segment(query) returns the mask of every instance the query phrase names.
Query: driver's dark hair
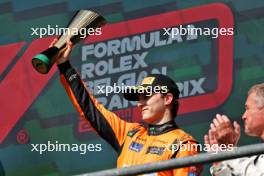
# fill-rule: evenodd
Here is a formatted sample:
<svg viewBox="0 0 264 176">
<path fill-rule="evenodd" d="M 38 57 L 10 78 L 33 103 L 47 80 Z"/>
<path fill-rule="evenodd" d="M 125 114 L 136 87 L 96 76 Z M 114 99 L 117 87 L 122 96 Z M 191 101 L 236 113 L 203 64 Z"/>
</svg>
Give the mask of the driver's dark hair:
<svg viewBox="0 0 264 176">
<path fill-rule="evenodd" d="M 172 102 L 173 100 L 171 109 L 172 117 L 175 118 L 177 116 L 179 108 L 179 103 L 178 99 L 174 99 L 175 98 L 173 98 Z"/>
</svg>

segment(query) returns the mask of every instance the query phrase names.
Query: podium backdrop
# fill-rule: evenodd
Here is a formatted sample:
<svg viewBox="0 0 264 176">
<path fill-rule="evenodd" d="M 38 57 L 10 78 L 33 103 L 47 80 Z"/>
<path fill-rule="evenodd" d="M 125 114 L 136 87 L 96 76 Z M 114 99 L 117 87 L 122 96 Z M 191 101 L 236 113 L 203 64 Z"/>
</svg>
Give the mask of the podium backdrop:
<svg viewBox="0 0 264 176">
<path fill-rule="evenodd" d="M 107 19 L 108 24 L 102 28 L 102 34 L 98 36 L 90 36 L 75 47 L 71 57 L 71 61 L 95 96 L 110 110 L 115 112 L 128 121 L 140 121 L 141 118 L 135 103 L 126 102 L 121 94 L 97 94 L 96 87 L 102 85 L 126 84 L 131 85 L 137 84 L 142 78 L 151 73 L 161 73 L 169 75 L 176 81 L 181 91 L 180 100 L 180 111 L 176 121 L 178 125 L 198 139 L 203 145 L 203 136 L 208 130 L 211 121 L 217 113 L 222 113 L 237 121 L 243 126 L 242 117 L 248 89 L 254 84 L 264 82 L 264 37 L 263 33 L 264 25 L 264 0 L 240 0 L 234 1 L 230 0 L 212 1 L 203 0 L 187 1 L 169 0 L 157 1 L 128 0 L 124 1 L 116 0 L 77 0 L 73 1 L 59 0 L 32 0 L 22 1 L 16 0 L 8 1 L 0 1 L 0 160 L 7 175 L 69 175 L 101 170 L 115 167 L 117 156 L 109 145 L 96 134 L 85 121 L 81 119 L 68 98 L 60 83 L 57 68 L 53 67 L 48 75 L 41 75 L 34 70 L 31 64 L 31 58 L 41 51 L 47 48 L 55 36 L 40 36 L 40 31 L 56 29 L 65 27 L 75 12 L 80 9 L 89 9 L 97 11 Z M 86 151 L 85 155 L 78 151 L 52 151 L 40 153 L 33 150 L 33 146 L 49 143 L 56 144 L 66 144 L 79 146 L 83 144 L 100 144 L 102 151 Z M 206 29 L 212 32 L 208 35 L 182 35 L 168 36 L 165 31 L 174 28 L 180 29 L 189 27 Z M 214 36 L 213 29 L 221 27 L 232 28 L 234 35 L 228 36 Z M 239 145 L 258 143 L 258 139 L 246 136 L 242 130 L 242 135 Z M 206 165 L 203 175 L 209 175 Z"/>
</svg>

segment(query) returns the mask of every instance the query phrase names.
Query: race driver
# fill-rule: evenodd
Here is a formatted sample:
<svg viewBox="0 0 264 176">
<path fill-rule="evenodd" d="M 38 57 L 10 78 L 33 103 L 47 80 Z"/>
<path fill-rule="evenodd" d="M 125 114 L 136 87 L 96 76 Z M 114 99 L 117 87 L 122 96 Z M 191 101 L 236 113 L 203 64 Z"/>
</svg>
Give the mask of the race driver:
<svg viewBox="0 0 264 176">
<path fill-rule="evenodd" d="M 197 148 L 186 147 L 182 150 L 180 146 L 192 144 L 197 144 L 197 141 L 191 136 L 182 130 L 175 124 L 174 119 L 177 116 L 179 91 L 173 80 L 166 76 L 158 74 L 149 76 L 144 78 L 140 86 L 133 87 L 123 96 L 127 99 L 133 101 L 138 101 L 138 106 L 141 112 L 142 120 L 147 124 L 133 123 L 123 120 L 114 113 L 104 108 L 93 96 L 89 91 L 77 72 L 71 65 L 68 58 L 73 46 L 68 41 L 66 49 L 56 60 L 60 74 L 61 81 L 69 97 L 81 116 L 88 121 L 98 134 L 110 144 L 118 154 L 117 166 L 118 168 L 147 163 L 174 158 L 178 158 L 198 154 Z M 201 172 L 201 167 L 197 166 L 176 169 L 147 174 L 144 176 L 198 176 Z M 155 87 L 160 90 L 165 87 L 167 88 L 157 93 L 151 92 L 151 95 L 146 95 L 147 89 Z M 55 39 L 51 46 L 58 40 Z"/>
</svg>

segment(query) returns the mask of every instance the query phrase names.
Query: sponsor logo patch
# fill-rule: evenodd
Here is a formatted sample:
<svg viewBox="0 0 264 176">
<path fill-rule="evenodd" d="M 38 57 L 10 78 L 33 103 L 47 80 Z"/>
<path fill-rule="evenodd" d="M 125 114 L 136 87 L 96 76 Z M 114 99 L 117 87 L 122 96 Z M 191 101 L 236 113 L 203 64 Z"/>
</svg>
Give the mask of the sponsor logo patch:
<svg viewBox="0 0 264 176">
<path fill-rule="evenodd" d="M 149 146 L 151 147 L 148 147 L 147 151 L 147 155 L 148 153 L 153 154 L 162 155 L 164 151 L 165 148 L 163 147 Z"/>
<path fill-rule="evenodd" d="M 155 79 L 155 77 L 146 77 L 148 78 L 144 78 L 142 82 L 142 85 L 145 84 L 151 85 L 154 81 Z"/>
<path fill-rule="evenodd" d="M 142 150 L 143 146 L 144 145 L 139 143 L 133 142 L 132 142 L 129 147 L 129 149 L 136 152 L 140 152 Z"/>
<path fill-rule="evenodd" d="M 140 130 L 138 129 L 134 129 L 130 131 L 127 133 L 127 136 L 132 137 Z"/>
</svg>

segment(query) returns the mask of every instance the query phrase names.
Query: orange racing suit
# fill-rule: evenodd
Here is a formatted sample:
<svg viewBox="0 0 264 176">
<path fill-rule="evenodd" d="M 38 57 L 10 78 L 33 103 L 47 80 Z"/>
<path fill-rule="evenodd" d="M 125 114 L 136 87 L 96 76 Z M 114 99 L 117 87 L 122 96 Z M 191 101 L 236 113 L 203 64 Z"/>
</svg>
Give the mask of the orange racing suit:
<svg viewBox="0 0 264 176">
<path fill-rule="evenodd" d="M 169 122 L 162 125 L 143 125 L 139 123 L 131 123 L 123 120 L 114 113 L 104 108 L 93 96 L 86 87 L 85 83 L 81 79 L 79 75 L 71 65 L 69 61 L 58 65 L 61 75 L 60 74 L 61 81 L 69 97 L 81 116 L 87 120 L 100 136 L 110 144 L 119 155 L 117 162 L 117 166 L 118 168 L 164 160 L 183 157 L 197 154 L 199 152 L 193 149 L 183 150 L 175 149 L 175 146 L 179 146 L 179 144 L 196 144 L 197 142 L 194 138 L 177 127 L 174 121 Z M 147 174 L 144 176 L 196 176 L 200 174 L 201 168 L 197 166 L 176 169 Z"/>
</svg>

